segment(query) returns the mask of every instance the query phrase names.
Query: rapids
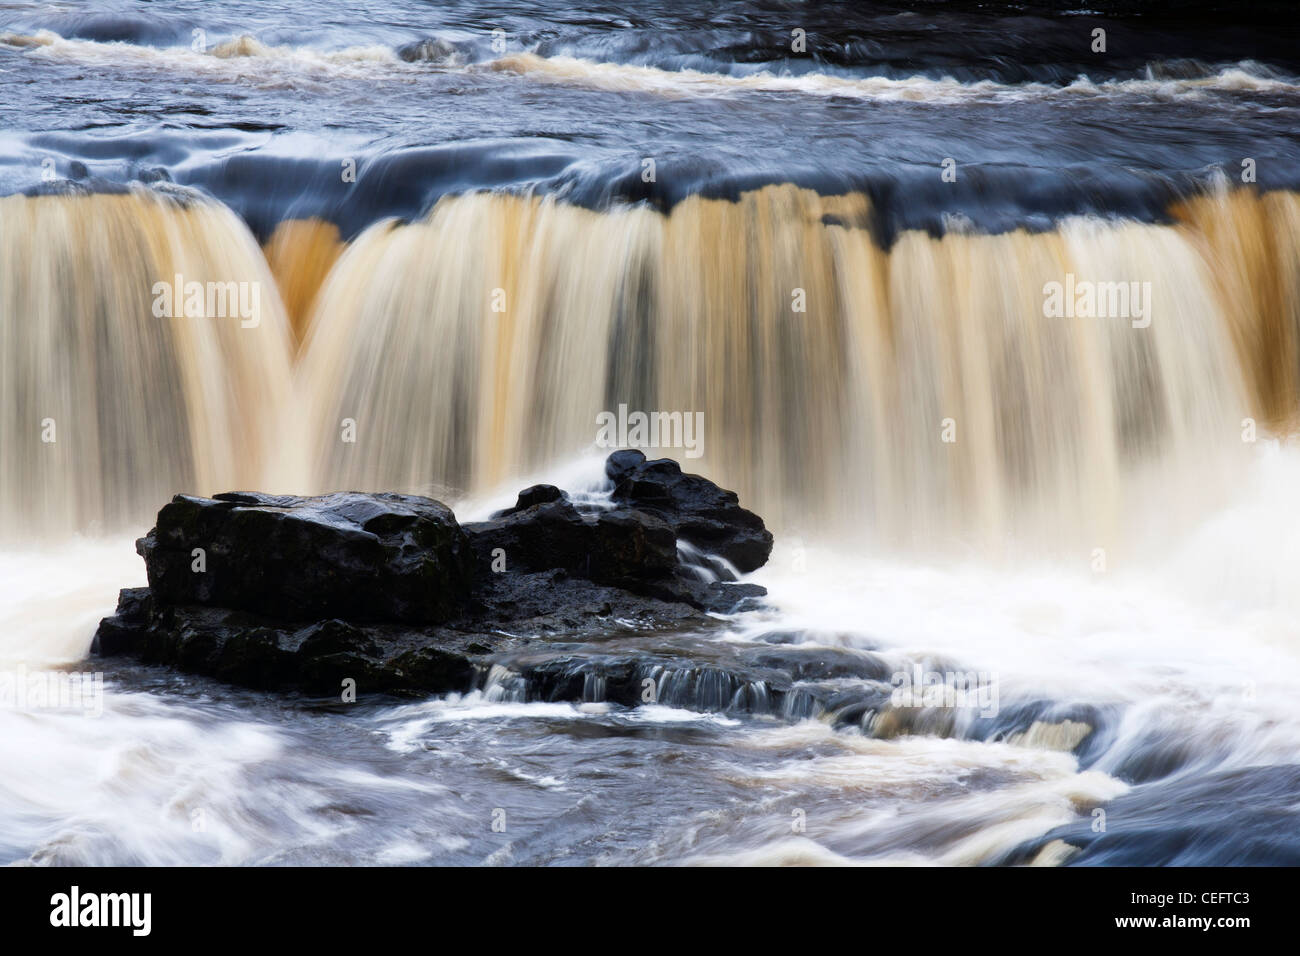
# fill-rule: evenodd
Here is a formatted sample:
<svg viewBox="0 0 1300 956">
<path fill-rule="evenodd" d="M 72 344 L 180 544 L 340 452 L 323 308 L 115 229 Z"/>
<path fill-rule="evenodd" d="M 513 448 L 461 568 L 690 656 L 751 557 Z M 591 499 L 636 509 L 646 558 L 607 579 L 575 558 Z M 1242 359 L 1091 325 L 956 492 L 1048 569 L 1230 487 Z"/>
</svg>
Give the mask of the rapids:
<svg viewBox="0 0 1300 956">
<path fill-rule="evenodd" d="M 1300 449 L 1293 438 L 1300 401 L 1300 57 L 1269 3 L 1224 26 L 1207 4 L 1186 4 L 1184 25 L 1170 29 L 1107 0 L 1090 12 L 993 4 L 790 4 L 752 0 L 720 11 L 676 0 L 638 4 L 448 3 L 256 3 L 5 4 L 0 25 L 0 671 L 37 678 L 97 671 L 105 680 L 96 708 L 17 705 L 1 681 L 0 862 L 50 864 L 513 864 L 517 863 L 1300 864 L 1295 792 L 1300 783 Z M 848 700 L 890 698 L 896 674 L 974 675 L 995 693 L 970 706 L 812 708 L 704 664 L 662 674 L 658 703 L 619 708 L 590 680 L 581 703 L 556 702 L 503 664 L 460 695 L 428 700 L 287 700 L 87 653 L 96 622 L 145 571 L 131 544 L 175 492 L 397 490 L 444 498 L 464 520 L 484 517 L 529 481 L 547 481 L 602 500 L 600 419 L 622 407 L 700 415 L 703 457 L 658 448 L 739 494 L 775 531 L 778 549 L 752 579 L 770 589 L 770 607 L 723 620 L 720 633 L 662 636 L 703 663 L 736 646 L 779 653 L 823 647 L 878 665 L 879 679 L 836 677 Z M 1048 286 L 1138 283 L 1149 313 L 1090 317 L 1045 311 Z M 156 297 L 177 278 L 258 301 L 255 325 L 235 314 L 159 316 Z M 1115 54 L 1092 56 L 1087 38 L 1107 26 Z M 790 49 L 793 28 L 805 30 L 810 53 Z"/>
</svg>

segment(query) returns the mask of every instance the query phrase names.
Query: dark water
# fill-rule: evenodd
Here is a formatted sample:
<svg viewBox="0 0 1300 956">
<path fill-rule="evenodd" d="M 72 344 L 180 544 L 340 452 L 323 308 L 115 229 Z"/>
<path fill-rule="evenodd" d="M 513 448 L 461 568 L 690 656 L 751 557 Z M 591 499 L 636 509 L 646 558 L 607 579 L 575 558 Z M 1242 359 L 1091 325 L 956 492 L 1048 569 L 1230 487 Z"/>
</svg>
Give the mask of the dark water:
<svg viewBox="0 0 1300 956">
<path fill-rule="evenodd" d="M 234 206 L 261 235 L 283 218 L 325 215 L 351 235 L 378 216 L 415 216 L 446 192 L 502 187 L 553 192 L 593 206 L 629 198 L 671 203 L 695 191 L 724 195 L 767 182 L 794 181 L 831 193 L 864 188 L 875 198 L 886 235 L 899 227 L 942 228 L 946 215 L 964 214 L 986 229 L 1048 224 L 1055 214 L 1089 211 L 1158 219 L 1171 198 L 1222 171 L 1235 180 L 1243 157 L 1255 158 L 1261 186 L 1293 186 L 1298 181 L 1295 30 L 1281 6 L 1179 6 L 1181 22 L 1173 27 L 1135 5 L 1090 5 L 1087 11 L 995 4 L 740 3 L 714 9 L 687 2 L 589 5 L 364 2 L 344 8 L 328 3 L 129 3 L 0 8 L 0 31 L 28 37 L 46 29 L 75 42 L 44 47 L 0 46 L 0 191 L 38 187 L 42 160 L 52 158 L 60 176 L 112 182 L 164 178 L 205 189 Z M 496 69 L 518 54 L 579 61 L 564 77 Z M 192 51 L 198 29 L 208 52 L 247 36 L 269 49 L 226 60 Z M 788 89 L 746 88 L 733 81 L 767 76 L 790 79 Z M 350 158 L 364 171 L 355 184 L 342 182 L 339 165 Z M 959 164 L 956 183 L 942 182 L 938 167 L 948 157 Z M 1107 29 L 1107 53 L 1091 53 L 1093 28 Z M 674 86 L 682 71 L 699 71 L 696 90 Z M 791 52 L 793 29 L 806 30 L 806 53 Z M 657 161 L 656 182 L 641 181 L 645 157 Z M 646 69 L 608 77 L 599 64 Z"/>
<path fill-rule="evenodd" d="M 792 643 L 883 655 L 895 669 L 921 662 L 1002 673 L 1002 710 L 996 720 L 919 714 L 906 733 L 889 732 L 850 707 L 826 721 L 722 707 L 704 693 L 641 709 L 554 702 L 500 680 L 453 700 L 338 703 L 274 698 L 114 663 L 102 717 L 0 710 L 0 763 L 27 771 L 0 781 L 0 859 L 8 863 L 549 864 L 725 862 L 1244 864 L 1300 862 L 1295 796 L 1300 755 L 1293 547 L 1300 460 L 1286 447 L 1260 462 L 1224 521 L 1210 515 L 1167 558 L 1112 586 L 1053 569 L 922 568 L 870 554 L 825 560 L 811 579 L 791 574 L 787 540 L 763 577 L 775 605 L 764 618 L 728 621 L 722 640 L 745 648 L 784 630 Z M 322 215 L 351 237 L 382 216 L 416 217 L 446 194 L 492 188 L 546 193 L 598 208 L 641 199 L 664 207 L 695 193 L 728 196 L 755 185 L 793 181 L 829 193 L 866 190 L 884 240 L 904 228 L 1047 226 L 1071 212 L 1162 220 L 1172 199 L 1211 181 L 1237 180 L 1248 157 L 1265 189 L 1300 186 L 1300 54 L 1287 4 L 1180 4 L 772 3 L 503 4 L 386 2 L 245 2 L 0 3 L 0 194 L 118 188 L 134 180 L 192 186 L 232 206 L 261 238 L 283 220 Z M 0 659 L 48 658 L 50 619 L 67 647 L 86 648 L 96 619 L 142 573 L 128 541 L 0 552 Z M 848 700 L 887 693 L 887 682 L 837 677 Z M 717 635 L 692 635 L 699 657 L 716 653 Z M 1096 27 L 1108 31 L 1105 55 L 1089 50 Z M 793 29 L 806 30 L 806 53 L 789 50 Z M 939 176 L 945 158 L 957 161 L 956 183 Z M 655 159 L 655 181 L 643 181 L 643 159 Z M 81 583 L 58 590 L 72 566 Z"/>
<path fill-rule="evenodd" d="M 1104 586 L 1055 569 L 1007 570 L 809 557 L 813 575 L 790 573 L 788 553 L 780 548 L 761 578 L 773 593 L 774 609 L 725 622 L 718 632 L 673 638 L 683 657 L 714 661 L 733 654 L 879 663 L 878 674 L 915 668 L 980 670 L 998 676 L 997 714 L 929 707 L 878 718 L 891 679 L 857 676 L 864 668 L 798 671 L 797 684 L 830 703 L 814 720 L 762 708 L 760 696 L 715 694 L 712 684 L 686 674 L 655 704 L 631 708 L 603 703 L 594 685 L 586 703 L 550 701 L 546 686 L 521 684 L 507 672 L 484 675 L 473 693 L 428 701 L 362 697 L 358 703 L 268 695 L 119 661 L 73 665 L 105 671 L 101 711 L 0 709 L 0 760 L 20 771 L 0 782 L 0 856 L 10 863 L 113 864 L 556 865 L 722 863 L 998 864 L 1055 861 L 1086 865 L 1296 864 L 1300 858 L 1294 794 L 1298 769 L 1294 608 L 1284 601 L 1242 616 L 1218 592 L 1157 573 Z M 90 632 L 102 595 L 142 577 L 128 540 L 0 555 L 6 573 L 0 597 L 0 652 L 11 668 L 15 643 L 31 669 L 40 666 L 32 640 L 54 620 L 74 638 Z M 1209 566 L 1227 552 L 1211 521 L 1201 531 L 1197 562 Z M 1291 455 L 1278 478 L 1300 474 L 1300 458 Z M 626 653 L 631 633 L 598 653 Z M 1275 572 L 1279 581 L 1295 570 L 1294 558 Z M 563 646 L 547 653 L 582 663 Z"/>
</svg>

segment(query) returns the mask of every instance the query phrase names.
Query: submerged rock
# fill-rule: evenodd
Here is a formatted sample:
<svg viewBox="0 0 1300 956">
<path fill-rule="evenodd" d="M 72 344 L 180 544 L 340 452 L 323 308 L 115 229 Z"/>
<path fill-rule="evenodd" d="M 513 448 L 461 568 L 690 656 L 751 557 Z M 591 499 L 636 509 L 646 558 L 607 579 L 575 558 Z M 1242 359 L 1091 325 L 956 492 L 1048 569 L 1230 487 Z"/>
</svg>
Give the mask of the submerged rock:
<svg viewBox="0 0 1300 956">
<path fill-rule="evenodd" d="M 178 496 L 160 510 L 156 526 L 136 544 L 146 564 L 149 588 L 122 590 L 117 613 L 101 622 L 93 650 L 103 656 L 123 654 L 252 687 L 332 693 L 349 677 L 368 693 L 440 693 L 469 690 L 500 662 L 531 648 L 589 646 L 613 637 L 673 630 L 699 632 L 716 627 L 715 615 L 750 607 L 767 592 L 756 585 L 723 580 L 707 571 L 711 543 L 726 549 L 722 559 L 740 569 L 762 565 L 772 541 L 758 516 L 739 507 L 736 496 L 667 462 L 645 462 L 644 456 L 615 453 L 606 467 L 620 476 L 609 504 L 577 505 L 561 489 L 542 484 L 522 491 L 515 507 L 463 528 L 444 504 L 414 495 L 349 493 L 303 497 L 231 492 L 210 498 Z"/>
<path fill-rule="evenodd" d="M 463 64 L 465 60 L 464 54 L 450 41 L 443 38 L 431 37 L 405 44 L 397 50 L 398 57 L 405 62 L 414 63 L 424 62 L 450 66 Z"/>
</svg>

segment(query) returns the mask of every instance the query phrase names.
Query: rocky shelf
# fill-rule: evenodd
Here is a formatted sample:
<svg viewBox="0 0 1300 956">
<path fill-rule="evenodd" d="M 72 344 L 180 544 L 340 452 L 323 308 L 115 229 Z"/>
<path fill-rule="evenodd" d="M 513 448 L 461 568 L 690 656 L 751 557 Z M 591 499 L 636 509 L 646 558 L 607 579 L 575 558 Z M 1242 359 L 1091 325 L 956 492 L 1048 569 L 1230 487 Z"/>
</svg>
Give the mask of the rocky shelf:
<svg viewBox="0 0 1300 956">
<path fill-rule="evenodd" d="M 579 504 L 559 488 L 542 484 L 521 491 L 516 504 L 483 522 L 461 525 L 445 504 L 410 495 L 348 493 L 306 498 L 241 492 L 207 498 L 179 495 L 161 509 L 155 527 L 136 544 L 146 564 L 149 587 L 122 590 L 116 613 L 100 622 L 92 652 L 105 656 L 124 655 L 259 689 L 333 693 L 350 677 L 361 691 L 407 694 L 459 693 L 481 685 L 503 660 L 518 660 L 552 699 L 582 698 L 589 676 L 558 678 L 560 659 L 575 662 L 579 674 L 600 670 L 611 699 L 633 698 L 641 670 L 683 663 L 669 641 L 658 648 L 627 643 L 629 639 L 716 630 L 720 616 L 759 606 L 766 590 L 736 578 L 765 564 L 774 542 L 759 516 L 741 507 L 736 495 L 666 459 L 647 461 L 639 451 L 619 451 L 604 466 L 612 489 L 606 501 Z M 763 679 L 735 661 L 716 664 L 718 686 Z"/>
<path fill-rule="evenodd" d="M 760 517 L 740 506 L 736 495 L 666 459 L 648 461 L 637 451 L 619 451 L 606 460 L 607 495 L 582 501 L 549 484 L 525 488 L 514 505 L 483 522 L 460 525 L 451 510 L 433 499 L 395 494 L 344 493 L 312 498 L 234 492 L 210 498 L 177 496 L 159 512 L 156 526 L 136 544 L 147 565 L 149 587 L 122 590 L 116 614 L 101 621 L 92 649 L 101 656 L 121 655 L 258 689 L 334 697 L 350 679 L 358 695 L 424 696 L 482 690 L 515 701 L 603 702 L 630 707 L 651 703 L 702 711 L 823 719 L 885 738 L 909 732 L 1003 740 L 1039 724 L 1073 721 L 1090 730 L 1109 721 L 1095 708 L 1069 707 L 1046 700 L 1021 701 L 993 716 L 958 721 L 952 709 L 891 707 L 892 676 L 899 664 L 840 636 L 763 629 L 761 616 L 747 639 L 716 640 L 737 614 L 764 610 L 765 589 L 737 578 L 764 565 L 774 544 Z M 1081 753 L 1100 739 L 1089 732 Z"/>
</svg>

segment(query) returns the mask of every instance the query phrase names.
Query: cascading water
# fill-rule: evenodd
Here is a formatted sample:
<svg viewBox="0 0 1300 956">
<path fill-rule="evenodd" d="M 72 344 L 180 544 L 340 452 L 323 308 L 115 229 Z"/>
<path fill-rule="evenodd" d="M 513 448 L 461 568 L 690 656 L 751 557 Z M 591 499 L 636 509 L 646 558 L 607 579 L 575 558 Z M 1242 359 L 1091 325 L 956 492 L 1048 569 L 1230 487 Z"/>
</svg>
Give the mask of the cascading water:
<svg viewBox="0 0 1300 956">
<path fill-rule="evenodd" d="M 221 205 L 139 189 L 124 195 L 0 198 L 0 369 L 6 400 L 0 414 L 0 538 L 7 540 L 80 531 L 134 528 L 172 494 L 183 488 L 213 490 L 262 481 L 274 472 L 271 450 L 273 416 L 288 404 L 291 381 L 288 332 L 273 277 L 245 226 Z M 238 313 L 229 318 L 158 318 L 155 282 L 175 283 L 178 276 L 207 288 L 208 283 L 245 283 L 259 291 L 258 326 L 244 328 Z"/>
<path fill-rule="evenodd" d="M 619 408 L 702 411 L 705 428 L 693 466 L 735 488 L 784 528 L 850 527 L 877 540 L 1085 543 L 1136 520 L 1135 484 L 1163 482 L 1174 487 L 1165 504 L 1204 508 L 1206 492 L 1238 474 L 1243 418 L 1277 421 L 1295 386 L 1265 366 L 1297 327 L 1263 302 L 1244 313 L 1223 290 L 1254 283 L 1254 272 L 1281 283 L 1294 273 L 1295 195 L 1216 195 L 1193 200 L 1185 227 L 1068 220 L 1050 234 L 903 236 L 886 252 L 873 242 L 865 197 L 825 197 L 787 187 L 771 187 L 737 201 L 689 199 L 664 216 L 643 208 L 599 214 L 549 201 L 485 195 L 443 201 L 418 225 L 376 224 L 344 255 L 320 292 L 300 379 L 311 415 L 318 487 L 481 490 L 590 448 L 597 433 L 597 414 Z M 1044 285 L 1067 277 L 1128 283 L 1152 276 L 1149 325 L 1136 329 L 1128 317 L 1044 319 Z M 1239 241 L 1255 249 L 1250 276 L 1235 277 L 1216 222 L 1236 216 L 1245 220 Z M 356 446 L 338 441 L 343 418 L 359 423 Z"/>
<path fill-rule="evenodd" d="M 507 5 L 504 52 L 461 5 L 390 13 L 355 31 L 322 12 L 309 37 L 285 15 L 235 1 L 218 24 L 185 0 L 140 13 L 126 0 L 112 13 L 28 9 L 0 14 L 0 86 L 25 76 L 25 98 L 0 96 L 0 666 L 105 670 L 100 714 L 0 707 L 0 760 L 31 771 L 0 781 L 0 857 L 49 863 L 946 862 L 1258 863 L 1300 861 L 1291 800 L 1300 759 L 1297 451 L 1291 440 L 1300 407 L 1300 182 L 1292 181 L 1298 62 L 1271 42 L 1252 60 L 1203 30 L 1204 62 L 1167 62 L 1162 37 L 1141 32 L 1112 60 L 1072 59 L 1069 21 L 1008 19 L 959 68 L 901 13 L 839 11 L 810 35 L 836 36 L 838 17 L 856 24 L 830 58 L 764 57 L 766 30 L 786 43 L 788 15 L 755 6 L 744 31 L 656 1 L 677 32 L 583 12 L 552 22 L 526 2 Z M 727 619 L 714 634 L 623 635 L 581 652 L 527 649 L 448 698 L 319 710 L 119 661 L 79 663 L 117 588 L 143 583 L 131 542 L 175 492 L 393 490 L 444 497 L 463 519 L 483 517 L 526 480 L 554 481 L 600 508 L 599 415 L 621 409 L 703 416 L 693 443 L 651 447 L 737 492 L 777 533 L 772 561 L 752 577 L 769 588 L 771 607 Z M 892 677 L 917 670 L 988 678 L 997 693 L 970 710 L 894 704 Z M 188 284 L 256 294 L 257 314 L 185 314 Z M 140 88 L 182 87 L 136 116 L 89 94 L 88 73 L 129 104 Z M 480 809 L 506 806 L 525 823 L 507 839 L 484 839 Z M 1073 294 L 1080 288 L 1129 297 L 1119 314 L 1088 315 Z M 611 673 L 659 692 L 639 707 L 611 703 Z M 1099 807 L 1121 828 L 1106 842 L 1088 828 Z M 928 12 L 960 34 L 977 14 Z M 790 833 L 791 811 L 807 813 L 807 833 Z M 1235 181 L 1248 156 L 1260 182 Z M 428 17 L 462 17 L 431 35 Z M 1069 311 L 1051 313 L 1054 283 Z"/>
<path fill-rule="evenodd" d="M 356 240 L 322 278 L 319 264 L 334 240 L 319 225 L 284 226 L 268 246 L 298 316 L 311 309 L 296 365 L 275 281 L 244 228 L 220 207 L 138 191 L 128 196 L 9 198 L 6 229 L 37 238 L 7 264 L 8 376 L 21 400 L 9 404 L 8 435 L 17 448 L 1 473 L 16 529 L 144 521 L 167 489 L 399 490 L 449 495 L 480 493 L 593 448 L 599 413 L 626 407 L 704 413 L 695 449 L 663 448 L 741 492 L 783 529 L 851 528 L 859 541 L 1080 546 L 1136 521 L 1143 490 L 1163 481 L 1171 523 L 1188 518 L 1240 473 L 1242 419 L 1284 428 L 1296 403 L 1295 371 L 1276 356 L 1296 350 L 1297 317 L 1280 312 L 1295 276 L 1298 199 L 1294 194 L 1213 194 L 1186 202 L 1183 225 L 1165 226 L 1069 219 L 1051 233 L 903 235 L 886 251 L 872 240 L 868 200 L 772 186 L 736 201 L 689 199 L 665 215 L 644 208 L 598 213 L 546 200 L 480 195 L 444 200 L 419 224 L 378 223 Z M 151 277 L 178 274 L 186 281 L 259 284 L 267 309 L 256 329 L 231 318 L 154 317 Z M 1150 275 L 1149 317 L 1044 318 L 1044 285 L 1070 276 L 1129 284 Z M 45 417 L 64 422 L 65 439 L 39 454 Z M 74 222 L 122 240 L 79 246 Z M 355 423 L 355 441 L 340 440 L 345 418 Z M 63 275 L 97 276 L 90 284 L 59 281 Z"/>
</svg>

